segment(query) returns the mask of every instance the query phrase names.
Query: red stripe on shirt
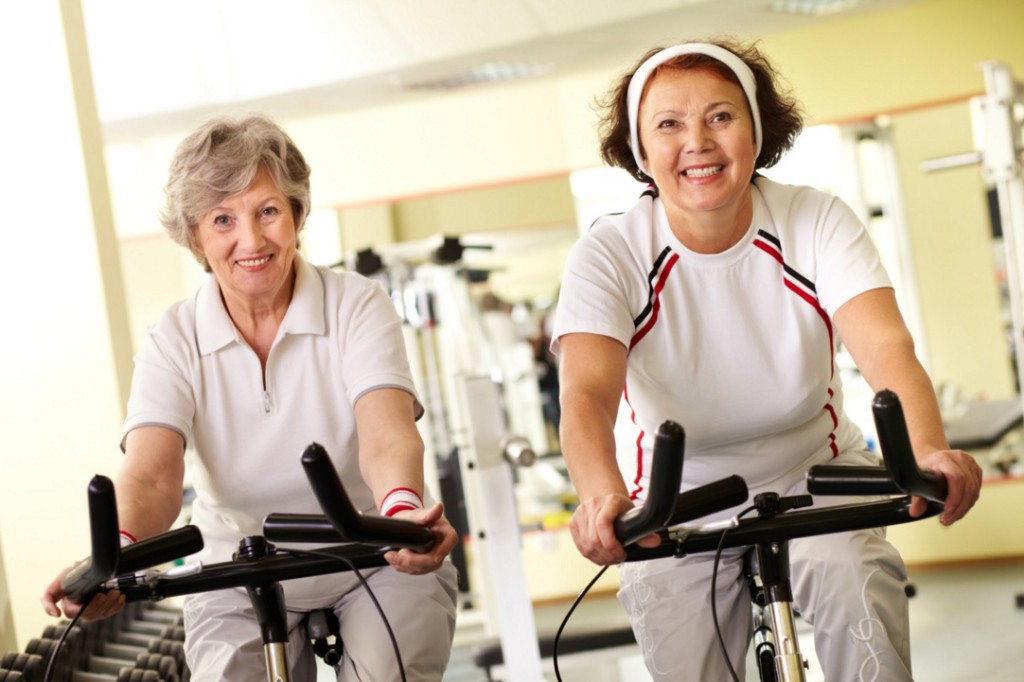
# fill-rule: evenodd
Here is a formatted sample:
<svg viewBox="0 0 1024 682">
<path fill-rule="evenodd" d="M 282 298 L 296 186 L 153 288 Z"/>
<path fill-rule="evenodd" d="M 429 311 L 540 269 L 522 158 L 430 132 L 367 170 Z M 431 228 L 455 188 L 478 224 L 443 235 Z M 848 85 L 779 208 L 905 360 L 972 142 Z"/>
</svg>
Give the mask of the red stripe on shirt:
<svg viewBox="0 0 1024 682">
<path fill-rule="evenodd" d="M 623 396 L 626 403 L 630 410 L 630 419 L 633 424 L 638 427 L 638 435 L 636 441 L 636 474 L 633 480 L 634 489 L 629 493 L 630 499 L 635 501 L 644 488 L 639 484 L 643 474 L 643 449 L 641 444 L 643 439 L 644 431 L 637 425 L 635 417 L 635 412 L 628 398 L 628 387 L 624 385 L 623 390 Z"/>
<path fill-rule="evenodd" d="M 833 329 L 830 318 L 825 310 L 821 306 L 817 298 L 800 285 L 787 277 L 784 270 L 783 277 L 785 286 L 796 294 L 816 311 L 822 320 L 828 333 L 829 343 L 829 354 L 831 359 L 830 372 L 830 377 L 834 376 L 835 370 L 833 349 L 834 343 Z M 838 425 L 839 421 L 832 403 L 833 392 L 831 387 L 828 391 L 830 397 L 823 409 L 828 412 L 833 424 L 833 429 L 829 435 L 829 445 L 833 457 L 839 456 L 836 440 L 835 429 Z M 781 252 L 771 244 L 756 238 L 753 244 L 776 260 L 781 266 L 786 267 Z"/>
<path fill-rule="evenodd" d="M 657 321 L 660 308 L 660 294 L 664 287 L 665 282 L 674 265 L 678 260 L 678 254 L 673 253 L 671 257 L 667 260 L 659 276 L 653 292 L 652 312 L 644 326 L 634 334 L 630 342 L 630 351 L 653 327 Z"/>
</svg>

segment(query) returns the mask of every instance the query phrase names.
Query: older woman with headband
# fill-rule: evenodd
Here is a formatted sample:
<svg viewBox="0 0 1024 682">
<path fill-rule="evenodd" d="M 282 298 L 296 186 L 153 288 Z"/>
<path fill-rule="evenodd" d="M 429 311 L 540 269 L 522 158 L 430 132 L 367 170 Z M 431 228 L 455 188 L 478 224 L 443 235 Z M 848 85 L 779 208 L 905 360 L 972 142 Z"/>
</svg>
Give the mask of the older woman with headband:
<svg viewBox="0 0 1024 682">
<path fill-rule="evenodd" d="M 756 174 L 779 161 L 803 126 L 798 104 L 777 85 L 775 72 L 755 45 L 692 42 L 650 52 L 613 88 L 605 108 L 602 148 L 604 160 L 651 184 L 631 210 L 599 219 L 572 249 L 566 265 L 553 337 L 561 368 L 562 450 L 581 501 L 570 526 L 579 551 L 599 565 L 618 563 L 625 555 L 612 530 L 612 520 L 644 498 L 655 431 L 665 419 L 681 423 L 687 432 L 684 490 L 733 474 L 744 476 L 752 495 L 766 490 L 790 495 L 803 489 L 806 470 L 817 463 L 873 463 L 862 434 L 843 411 L 843 392 L 834 357 L 841 340 L 874 390 L 889 388 L 901 396 L 918 462 L 948 479 L 949 495 L 940 521 L 948 525 L 965 515 L 980 495 L 981 471 L 971 456 L 948 447 L 931 382 L 915 356 L 913 342 L 897 307 L 892 287 L 863 225 L 841 200 L 810 188 L 782 185 Z M 829 682 L 858 679 L 911 680 L 905 566 L 880 529 L 794 540 L 790 547 L 796 608 L 814 627 L 816 651 Z M 631 618 L 648 669 L 657 680 L 727 680 L 727 665 L 716 644 L 709 604 L 712 556 L 698 555 L 623 565 L 619 596 Z M 730 661 L 742 664 L 751 633 L 749 597 L 741 580 L 742 550 L 726 550 L 719 573 L 716 598 Z M 923 501 L 915 500 L 912 514 L 923 513 Z"/>
<path fill-rule="evenodd" d="M 194 451 L 192 476 L 196 493 L 191 520 L 202 531 L 206 547 L 196 561 L 228 562 L 244 536 L 261 535 L 263 518 L 270 512 L 315 513 L 321 511 L 300 465 L 300 454 L 313 441 L 324 445 L 356 507 L 361 511 L 405 518 L 428 527 L 436 539 L 432 550 L 421 554 L 404 549 L 385 554 L 390 566 L 364 573 L 393 628 L 408 680 L 439 681 L 445 672 L 454 632 L 456 573 L 447 557 L 458 536 L 424 486 L 423 445 L 414 422 L 423 412 L 413 385 L 399 319 L 384 289 L 355 273 L 339 273 L 307 263 L 298 252 L 299 234 L 310 208 L 310 168 L 289 136 L 274 122 L 260 115 L 241 119 L 213 118 L 181 142 L 171 163 L 163 222 L 173 240 L 190 251 L 209 274 L 194 296 L 174 304 L 149 331 L 138 352 L 121 444 L 125 457 L 115 483 L 123 543 L 166 532 L 181 511 L 186 446 Z M 344 655 L 338 667 L 338 680 L 397 680 L 401 672 L 370 595 L 352 572 L 284 581 L 292 680 L 316 680 L 315 658 L 301 622 L 309 610 L 332 608 L 339 618 Z M 266 678 L 260 628 L 244 588 L 193 594 L 185 601 L 186 654 L 192 680 L 250 680 Z M 63 598 L 60 574 L 41 598 L 47 613 L 74 615 L 83 607 Z M 108 616 L 120 609 L 124 598 L 113 592 L 93 598 L 84 615 L 93 618 Z"/>
</svg>

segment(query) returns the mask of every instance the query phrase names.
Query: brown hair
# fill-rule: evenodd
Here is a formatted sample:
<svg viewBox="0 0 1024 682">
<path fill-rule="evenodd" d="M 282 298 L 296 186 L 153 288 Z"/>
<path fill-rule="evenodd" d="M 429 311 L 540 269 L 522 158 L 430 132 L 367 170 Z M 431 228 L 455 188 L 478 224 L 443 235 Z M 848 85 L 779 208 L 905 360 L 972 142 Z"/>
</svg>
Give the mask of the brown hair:
<svg viewBox="0 0 1024 682">
<path fill-rule="evenodd" d="M 774 166 L 792 146 L 803 127 L 803 117 L 799 103 L 781 83 L 780 78 L 774 68 L 755 44 L 742 44 L 726 39 L 703 41 L 727 49 L 741 59 L 753 72 L 757 90 L 756 98 L 762 126 L 762 147 L 755 164 L 755 170 Z M 631 133 L 627 100 L 628 89 L 633 75 L 644 62 L 664 48 L 659 47 L 648 51 L 618 80 L 598 104 L 600 111 L 599 131 L 601 156 L 607 164 L 623 168 L 639 181 L 651 183 L 651 178 L 638 168 L 630 144 Z M 727 65 L 711 57 L 696 52 L 669 60 L 658 66 L 645 83 L 644 90 L 661 69 L 707 69 L 740 86 L 738 78 Z"/>
</svg>

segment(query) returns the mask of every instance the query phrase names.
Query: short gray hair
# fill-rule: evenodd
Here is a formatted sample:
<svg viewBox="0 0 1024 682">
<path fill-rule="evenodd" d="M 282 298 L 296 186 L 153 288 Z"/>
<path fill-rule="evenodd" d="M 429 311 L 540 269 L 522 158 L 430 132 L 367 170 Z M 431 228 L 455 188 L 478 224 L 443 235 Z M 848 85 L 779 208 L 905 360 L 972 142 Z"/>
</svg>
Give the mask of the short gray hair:
<svg viewBox="0 0 1024 682">
<path fill-rule="evenodd" d="M 165 189 L 166 203 L 160 217 L 161 222 L 174 242 L 190 250 L 205 269 L 210 270 L 196 243 L 195 230 L 200 219 L 225 198 L 239 193 L 248 188 L 261 170 L 266 171 L 291 204 L 297 232 L 301 231 L 310 210 L 310 169 L 302 154 L 282 128 L 268 117 L 257 113 L 242 118 L 216 117 L 205 122 L 179 144 L 172 159 Z"/>
</svg>

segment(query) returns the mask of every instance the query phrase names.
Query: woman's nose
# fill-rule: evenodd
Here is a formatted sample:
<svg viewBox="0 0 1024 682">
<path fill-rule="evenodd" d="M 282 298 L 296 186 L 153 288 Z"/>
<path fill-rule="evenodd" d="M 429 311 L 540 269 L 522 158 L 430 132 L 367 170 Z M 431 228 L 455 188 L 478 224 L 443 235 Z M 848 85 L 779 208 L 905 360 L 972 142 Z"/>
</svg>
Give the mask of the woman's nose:
<svg viewBox="0 0 1024 682">
<path fill-rule="evenodd" d="M 258 220 L 252 219 L 246 219 L 241 221 L 240 240 L 245 247 L 251 249 L 257 249 L 263 246 L 265 241 L 262 226 Z"/>
<path fill-rule="evenodd" d="M 695 125 L 687 127 L 684 140 L 684 150 L 688 152 L 697 152 L 706 151 L 712 147 L 714 143 L 712 138 L 706 126 L 700 125 Z"/>
</svg>

